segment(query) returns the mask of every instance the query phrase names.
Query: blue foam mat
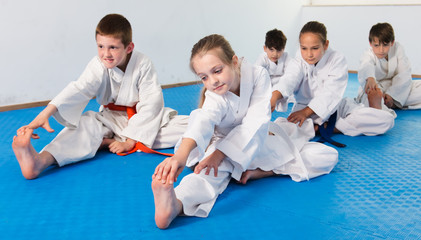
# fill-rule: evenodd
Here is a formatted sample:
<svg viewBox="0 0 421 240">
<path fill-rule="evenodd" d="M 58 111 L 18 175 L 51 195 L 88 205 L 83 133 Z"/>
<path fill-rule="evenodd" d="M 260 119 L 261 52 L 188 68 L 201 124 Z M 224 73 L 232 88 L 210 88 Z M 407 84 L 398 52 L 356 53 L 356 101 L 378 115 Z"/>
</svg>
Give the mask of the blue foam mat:
<svg viewBox="0 0 421 240">
<path fill-rule="evenodd" d="M 155 167 L 165 157 L 151 154 L 135 153 L 123 158 L 107 152 L 100 152 L 93 159 L 60 168 L 50 167 L 37 179 L 28 181 L 23 178 L 11 147 L 12 137 L 19 126 L 26 124 L 41 111 L 41 107 L 0 113 L 2 125 L 0 147 L 2 154 L 0 161 L 0 239 L 229 239 L 421 239 L 421 176 L 419 138 L 421 131 L 421 111 L 398 111 L 394 129 L 381 136 L 369 137 L 364 136 L 352 137 L 336 134 L 335 140 L 345 143 L 348 147 L 339 149 L 339 162 L 331 174 L 300 183 L 294 182 L 287 177 L 274 177 L 251 181 L 245 186 L 232 182 L 218 199 L 208 218 L 178 217 L 167 230 L 160 230 L 155 226 L 153 197 L 150 185 L 152 173 Z M 164 89 L 165 105 L 176 109 L 182 114 L 188 114 L 196 107 L 201 85 Z M 63 128 L 52 119 L 51 124 L 57 133 L 50 134 L 43 130 L 37 130 L 42 139 L 33 141 L 34 148 L 39 151 Z M 346 96 L 354 96 L 358 85 L 355 74 L 351 74 Z M 87 107 L 95 111 L 99 106 L 93 100 Z M 284 116 L 288 113 L 274 113 L 273 120 L 278 116 Z M 192 171 L 185 169 L 182 176 Z M 167 148 L 164 152 L 173 152 Z"/>
</svg>

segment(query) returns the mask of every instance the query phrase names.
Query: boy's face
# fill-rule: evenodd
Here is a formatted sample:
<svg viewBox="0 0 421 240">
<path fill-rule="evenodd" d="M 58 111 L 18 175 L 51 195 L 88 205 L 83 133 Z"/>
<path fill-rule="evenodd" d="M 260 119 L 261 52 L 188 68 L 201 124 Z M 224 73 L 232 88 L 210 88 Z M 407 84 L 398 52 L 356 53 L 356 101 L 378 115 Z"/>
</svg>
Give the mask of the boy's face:
<svg viewBox="0 0 421 240">
<path fill-rule="evenodd" d="M 98 51 L 98 55 L 102 63 L 109 69 L 113 69 L 111 68 L 117 67 L 123 71 L 124 71 L 127 65 L 127 55 L 133 51 L 134 45 L 135 44 L 131 43 L 125 48 L 124 45 L 121 41 L 121 39 L 115 38 L 111 36 L 104 36 L 98 34 L 96 37 L 97 47 Z"/>
<path fill-rule="evenodd" d="M 269 48 L 266 46 L 264 46 L 264 50 L 266 53 L 268 57 L 272 62 L 277 63 L 277 62 L 282 55 L 284 51 L 284 49 L 283 49 L 280 51 L 274 48 L 273 47 Z"/>
<path fill-rule="evenodd" d="M 390 42 L 386 44 L 382 43 L 380 43 L 379 39 L 376 37 L 374 37 L 372 42 L 370 42 L 370 45 L 374 53 L 377 57 L 377 58 L 382 59 L 388 56 L 388 53 L 391 47 L 393 46 L 394 42 Z"/>
</svg>

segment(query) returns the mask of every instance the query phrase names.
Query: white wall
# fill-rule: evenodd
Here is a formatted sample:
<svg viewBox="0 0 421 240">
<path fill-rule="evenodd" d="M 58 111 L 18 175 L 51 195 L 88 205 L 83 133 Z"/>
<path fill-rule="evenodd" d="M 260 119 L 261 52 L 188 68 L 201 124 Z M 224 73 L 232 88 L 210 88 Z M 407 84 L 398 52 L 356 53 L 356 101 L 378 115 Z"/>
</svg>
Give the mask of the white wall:
<svg viewBox="0 0 421 240">
<path fill-rule="evenodd" d="M 300 0 L 261 0 L 257 1 L 241 0 L 121 0 L 74 0 L 70 1 L 48 0 L 31 1 L 27 0 L 0 0 L 0 29 L 2 29 L 0 41 L 0 69 L 1 73 L 0 106 L 4 106 L 52 99 L 68 82 L 76 80 L 88 62 L 96 53 L 94 30 L 99 20 L 108 13 L 120 13 L 128 18 L 134 31 L 135 48 L 151 57 L 157 70 L 161 84 L 166 84 L 192 81 L 196 79 L 188 68 L 190 51 L 194 43 L 206 35 L 216 33 L 224 35 L 230 42 L 237 54 L 253 62 L 262 51 L 265 32 L 276 27 L 282 30 L 288 38 L 286 49 L 293 56 L 298 46 L 298 33 L 304 23 L 310 20 L 317 20 L 326 24 L 331 45 L 345 54 L 349 63 L 349 69 L 354 70 L 358 68 L 358 60 L 362 52 L 368 45 L 368 32 L 370 27 L 377 22 L 388 21 L 394 26 L 397 40 L 405 46 L 415 74 L 421 74 L 421 59 L 418 55 L 421 51 L 419 43 L 421 24 L 416 18 L 421 9 L 421 6 L 381 7 L 302 7 Z"/>
<path fill-rule="evenodd" d="M 343 6 L 341 7 L 303 7 L 303 14 L 302 23 L 312 20 L 316 20 L 322 22 L 326 25 L 328 32 L 328 37 L 332 47 L 344 53 L 347 58 L 350 70 L 357 70 L 360 57 L 364 50 L 369 47 L 368 38 L 369 31 L 372 26 L 379 22 L 388 22 L 393 26 L 395 33 L 395 39 L 403 44 L 407 55 L 412 65 L 412 72 L 417 75 L 421 74 L 421 46 L 420 42 L 421 36 L 421 23 L 419 15 L 421 11 L 421 6 Z"/>
<path fill-rule="evenodd" d="M 232 0 L 174 0 L 121 0 L 117 1 L 105 0 L 75 0 L 69 1 L 47 0 L 34 1 L 16 0 L 1 0 L 0 5 L 0 28 L 2 32 L 0 40 L 0 69 L 2 73 L 0 93 L 0 106 L 48 100 L 53 98 L 68 82 L 76 80 L 88 62 L 96 53 L 94 34 L 96 25 L 103 16 L 109 13 L 121 13 L 131 22 L 134 33 L 135 48 L 151 57 L 157 70 L 161 84 L 184 82 L 196 80 L 188 68 L 190 53 L 193 44 L 206 35 L 216 33 L 224 35 L 229 41 L 238 55 L 245 57 L 253 63 L 262 50 L 265 32 L 276 27 L 283 30 L 288 36 L 292 33 L 296 36 L 295 27 L 300 24 L 301 1 L 291 0 L 266 0 L 254 1 Z"/>
</svg>

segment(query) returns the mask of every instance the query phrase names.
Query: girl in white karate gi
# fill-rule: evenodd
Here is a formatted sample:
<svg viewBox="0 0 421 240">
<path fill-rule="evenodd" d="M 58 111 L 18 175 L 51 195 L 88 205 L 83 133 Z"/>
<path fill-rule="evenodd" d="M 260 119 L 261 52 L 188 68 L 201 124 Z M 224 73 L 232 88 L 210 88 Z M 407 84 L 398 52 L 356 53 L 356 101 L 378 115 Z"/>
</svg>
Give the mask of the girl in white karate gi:
<svg viewBox="0 0 421 240">
<path fill-rule="evenodd" d="M 29 125 L 19 128 L 14 139 L 12 146 L 25 178 L 30 179 L 36 178 L 45 169 L 51 165 L 57 164 L 61 166 L 87 159 L 92 158 L 100 148 L 108 148 L 111 152 L 119 154 L 128 151 L 141 144 L 150 148 L 158 148 L 173 147 L 187 127 L 187 116 L 178 116 L 175 110 L 164 108 L 163 96 L 161 88 L 158 82 L 156 73 L 150 60 L 140 52 L 133 51 L 134 45 L 131 39 L 131 26 L 127 19 L 117 14 L 111 14 L 104 17 L 99 23 L 96 30 L 96 40 L 98 48 L 98 56 L 93 58 L 77 81 L 71 83 L 58 95 L 47 106 Z M 55 131 L 50 127 L 48 120 L 50 116 L 54 116 L 56 120 L 65 126 L 52 142 L 45 147 L 39 154 L 30 143 L 31 137 L 39 138 L 32 134 L 34 129 L 42 127 L 51 132 Z M 88 111 L 82 114 L 89 101 L 95 97 L 98 103 L 106 107 L 99 112 Z M 127 110 L 132 110 L 134 114 L 130 119 Z"/>
<path fill-rule="evenodd" d="M 300 127 L 308 118 L 312 119 L 315 125 L 315 130 L 319 129 L 321 133 L 328 129 L 328 135 L 332 135 L 333 127 L 344 134 L 354 136 L 362 134 L 367 135 L 375 135 L 382 134 L 394 126 L 394 116 L 390 114 L 375 108 L 366 107 L 356 104 L 352 99 L 343 99 L 343 95 L 346 88 L 348 77 L 348 73 L 347 64 L 344 56 L 338 52 L 329 48 L 329 43 L 325 26 L 321 23 L 313 21 L 304 25 L 300 33 L 299 39 L 300 43 L 300 49 L 295 58 L 290 61 L 285 73 L 277 85 L 274 86 L 274 91 L 277 95 L 277 108 L 287 111 L 287 98 L 291 96 L 295 97 L 296 102 L 287 120 L 293 123 L 298 123 Z M 372 91 L 371 98 L 379 103 L 381 100 L 381 93 Z M 329 136 L 322 141 L 327 140 L 331 143 L 338 146 L 345 146 L 331 140 Z"/>
<path fill-rule="evenodd" d="M 235 55 L 228 42 L 221 35 L 210 35 L 199 41 L 193 48 L 191 58 L 191 68 L 201 78 L 206 89 L 204 102 L 202 107 L 191 112 L 188 129 L 177 146 L 174 156 L 166 159 L 157 166 L 153 175 L 152 186 L 155 202 L 155 220 L 158 228 L 167 228 L 174 218 L 180 214 L 190 216 L 207 217 L 217 198 L 226 188 L 232 177 L 243 184 L 249 180 L 277 174 L 290 175 L 293 180 L 301 181 L 329 173 L 337 162 L 337 150 L 322 144 L 308 141 L 314 134 L 308 134 L 308 128 L 314 128 L 309 120 L 302 128 L 279 118 L 277 124 L 271 123 L 270 99 L 271 93 L 270 80 L 266 70 L 241 60 Z M 194 172 L 184 177 L 175 190 L 173 184 L 186 165 L 194 168 Z"/>
<path fill-rule="evenodd" d="M 365 52 L 361 58 L 360 65 L 358 72 L 358 78 L 361 85 L 357 101 L 362 103 L 368 106 L 367 92 L 373 89 L 380 89 L 383 93 L 382 109 L 390 112 L 394 114 L 393 108 L 404 109 L 421 109 L 421 80 L 412 80 L 410 63 L 401 44 L 395 41 L 394 31 L 392 27 L 389 23 L 378 23 L 371 27 L 369 34 L 369 38 L 370 48 Z"/>
</svg>

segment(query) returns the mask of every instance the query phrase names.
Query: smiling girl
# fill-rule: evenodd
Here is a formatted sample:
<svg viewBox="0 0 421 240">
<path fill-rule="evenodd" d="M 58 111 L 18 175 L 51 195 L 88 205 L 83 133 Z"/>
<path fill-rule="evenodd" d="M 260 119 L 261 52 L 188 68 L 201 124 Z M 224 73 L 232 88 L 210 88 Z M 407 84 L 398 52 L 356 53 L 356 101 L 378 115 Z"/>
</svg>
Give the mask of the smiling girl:
<svg viewBox="0 0 421 240">
<path fill-rule="evenodd" d="M 178 215 L 183 214 L 188 216 L 207 217 L 217 198 L 226 188 L 232 178 L 244 184 L 250 179 L 255 179 L 278 174 L 290 175 L 293 180 L 300 181 L 331 172 L 337 161 L 337 151 L 320 143 L 312 143 L 307 146 L 307 141 L 314 135 L 302 134 L 293 123 L 285 123 L 296 128 L 289 132 L 296 137 L 292 139 L 281 126 L 270 122 L 271 114 L 270 104 L 271 90 L 269 75 L 264 68 L 251 65 L 236 56 L 229 43 L 221 35 L 211 35 L 202 39 L 194 45 L 192 50 L 190 66 L 202 81 L 206 90 L 202 107 L 193 111 L 190 116 L 188 129 L 177 145 L 174 156 L 166 159 L 157 166 L 153 175 L 152 186 L 155 203 L 155 217 L 156 225 L 160 228 L 167 228 Z M 173 185 L 185 166 L 194 167 L 194 172 L 184 177 L 175 189 Z M 320 158 L 320 163 L 305 164 L 310 154 L 299 154 L 312 152 L 312 159 Z M 305 165 L 310 165 L 315 168 L 307 169 Z"/>
</svg>

